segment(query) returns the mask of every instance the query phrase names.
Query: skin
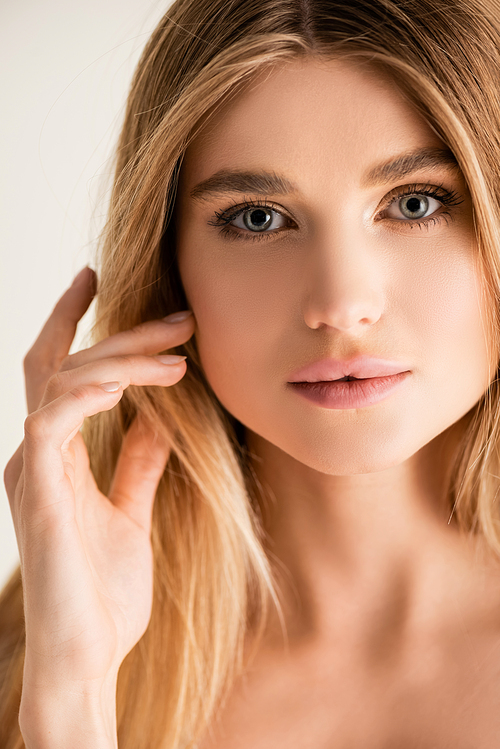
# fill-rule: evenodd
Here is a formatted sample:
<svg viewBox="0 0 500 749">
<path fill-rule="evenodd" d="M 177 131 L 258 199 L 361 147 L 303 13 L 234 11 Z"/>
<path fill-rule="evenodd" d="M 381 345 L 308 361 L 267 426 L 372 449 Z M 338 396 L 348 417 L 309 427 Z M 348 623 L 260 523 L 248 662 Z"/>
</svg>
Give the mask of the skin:
<svg viewBox="0 0 500 749">
<path fill-rule="evenodd" d="M 446 505 L 445 489 L 453 457 L 471 411 L 492 381 L 498 359 L 489 347 L 484 325 L 486 309 L 474 235 L 470 195 L 461 173 L 444 166 L 419 168 L 403 179 L 368 187 L 363 180 L 370 169 L 411 151 L 445 145 L 391 83 L 374 72 L 345 62 L 309 60 L 290 62 L 263 75 L 211 119 L 188 148 L 181 171 L 175 218 L 179 269 L 187 298 L 197 320 L 196 339 L 205 373 L 220 402 L 244 425 L 257 476 L 271 497 L 266 518 L 269 549 L 280 577 L 289 642 L 285 649 L 276 619 L 271 621 L 263 645 L 246 680 L 235 689 L 211 747 L 332 746 L 387 746 L 386 741 L 432 740 L 434 746 L 448 746 L 447 740 L 474 740 L 474 747 L 496 747 L 500 728 L 494 685 L 500 679 L 497 616 L 500 586 L 499 567 L 482 545 L 460 535 Z M 402 387 L 380 403 L 360 409 L 329 410 L 308 402 L 286 387 L 291 371 L 324 357 L 349 358 L 359 352 L 401 361 L 412 371 Z M 227 192 L 193 199 L 192 188 L 222 169 L 275 172 L 295 182 L 296 191 L 285 195 Z M 409 187 L 441 186 L 459 195 L 460 203 L 447 209 L 435 202 L 429 211 L 437 220 L 414 227 L 391 197 Z M 277 211 L 267 237 L 255 242 L 240 217 L 232 221 L 234 241 L 221 232 L 215 215 L 235 205 L 232 215 L 249 200 L 258 200 Z M 316 694 L 313 707 L 306 695 Z"/>
<path fill-rule="evenodd" d="M 136 418 L 124 438 L 109 496 L 100 493 L 94 481 L 84 441 L 79 431 L 85 418 L 114 407 L 130 384 L 171 386 L 181 379 L 187 366 L 178 356 L 154 355 L 188 341 L 196 327 L 192 315 L 177 323 L 156 319 L 108 338 L 87 349 L 68 355 L 78 322 L 95 295 L 95 273 L 85 267 L 62 296 L 25 359 L 26 389 L 28 409 L 24 440 L 5 468 L 4 477 L 20 554 L 26 634 L 26 650 L 19 724 L 27 747 L 43 746 L 106 749 L 116 746 L 116 680 L 121 663 L 146 630 L 151 615 L 153 568 L 151 526 L 154 497 L 171 450 L 141 417 Z"/>
<path fill-rule="evenodd" d="M 203 747 L 315 749 L 449 747 L 497 748 L 500 731 L 497 688 L 500 672 L 498 617 L 500 578 L 498 567 L 481 547 L 466 542 L 447 519 L 443 494 L 448 469 L 469 411 L 488 386 L 496 356 L 489 357 L 482 324 L 481 277 L 476 268 L 470 200 L 460 175 L 435 171 L 411 175 L 411 182 L 445 184 L 464 198 L 447 220 L 426 229 L 411 229 L 386 216 L 384 198 L 400 183 L 366 190 L 360 186 L 365 170 L 406 150 L 439 144 L 434 134 L 389 84 L 366 71 L 308 60 L 259 79 L 191 144 L 182 169 L 177 209 L 179 268 L 193 315 L 176 324 L 153 320 L 69 356 L 76 326 L 95 294 L 95 274 L 85 268 L 59 301 L 25 360 L 28 412 L 24 440 L 7 465 L 4 476 L 20 553 L 26 630 L 26 653 L 19 723 L 27 746 L 116 747 L 116 678 L 123 659 L 145 631 L 151 614 L 152 554 L 150 535 L 154 494 L 171 451 L 139 416 L 126 433 L 108 497 L 97 490 L 79 430 L 85 418 L 116 406 L 128 384 L 172 386 L 184 376 L 186 363 L 155 355 L 182 344 L 195 334 L 207 377 L 221 401 L 246 427 L 256 473 L 273 496 L 266 527 L 272 561 L 283 574 L 283 606 L 290 639 L 286 651 L 274 620 L 246 680 L 236 685 L 221 719 L 221 735 L 207 738 Z M 297 182 L 297 194 L 278 198 L 293 227 L 265 242 L 228 242 L 208 223 L 229 197 L 196 204 L 189 199 L 190 188 L 222 167 L 276 170 Z M 287 376 L 294 368 L 329 354 L 345 358 L 359 351 L 407 360 L 413 372 L 404 390 L 371 408 L 325 412 L 286 389 Z"/>
</svg>

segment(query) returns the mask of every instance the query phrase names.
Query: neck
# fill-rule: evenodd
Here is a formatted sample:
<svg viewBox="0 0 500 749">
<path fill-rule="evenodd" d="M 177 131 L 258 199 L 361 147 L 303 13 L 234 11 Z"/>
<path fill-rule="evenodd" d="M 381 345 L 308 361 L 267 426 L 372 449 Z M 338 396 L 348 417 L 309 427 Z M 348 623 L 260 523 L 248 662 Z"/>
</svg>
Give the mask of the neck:
<svg viewBox="0 0 500 749">
<path fill-rule="evenodd" d="M 247 444 L 253 469 L 265 495 L 264 522 L 269 555 L 278 576 L 289 640 L 337 638 L 339 631 L 355 631 L 362 621 L 367 627 L 374 612 L 382 609 L 406 617 L 420 606 L 419 600 L 433 588 L 440 587 L 453 596 L 454 585 L 463 585 L 463 569 L 478 551 L 460 532 L 449 511 L 448 487 L 453 461 L 465 426 L 457 423 L 405 462 L 377 473 L 341 476 L 322 474 L 301 463 L 258 435 L 247 430 Z M 455 583 L 450 578 L 450 569 L 454 569 Z"/>
</svg>

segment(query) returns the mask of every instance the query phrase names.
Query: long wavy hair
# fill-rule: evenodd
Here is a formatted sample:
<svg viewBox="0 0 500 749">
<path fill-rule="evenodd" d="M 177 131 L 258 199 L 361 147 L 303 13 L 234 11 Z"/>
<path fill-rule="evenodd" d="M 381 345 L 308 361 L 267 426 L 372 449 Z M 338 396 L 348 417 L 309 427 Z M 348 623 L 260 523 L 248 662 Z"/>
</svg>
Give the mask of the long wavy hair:
<svg viewBox="0 0 500 749">
<path fill-rule="evenodd" d="M 177 267 L 173 211 L 178 177 L 186 147 L 212 113 L 243 89 L 256 73 L 295 58 L 348 58 L 390 75 L 400 91 L 455 154 L 472 195 L 478 259 L 483 277 L 488 309 L 487 330 L 491 351 L 499 351 L 500 239 L 500 0 L 176 0 L 158 25 L 145 48 L 131 84 L 122 132 L 117 146 L 115 175 L 107 223 L 99 242 L 97 264 L 99 282 L 94 341 L 188 306 Z M 86 420 L 84 435 L 97 484 L 104 493 L 109 489 L 123 436 L 137 411 L 142 413 L 174 446 L 158 490 L 153 514 L 154 595 L 151 619 L 145 634 L 126 657 L 119 672 L 117 692 L 117 724 L 120 749 L 182 749 L 195 746 L 254 650 L 245 645 L 259 642 L 272 604 L 279 613 L 279 588 L 265 537 L 265 494 L 250 466 L 242 426 L 221 406 L 205 376 L 194 338 L 172 351 L 189 357 L 186 376 L 173 387 L 129 387 L 117 407 Z M 500 525 L 496 496 L 499 485 L 499 386 L 493 370 L 489 389 L 469 413 L 448 486 L 449 507 L 465 534 L 482 534 L 493 553 L 500 555 Z M 24 746 L 17 719 L 21 693 L 25 638 L 21 573 L 18 566 L 0 596 L 0 744 L 3 749 L 20 749 Z"/>
</svg>

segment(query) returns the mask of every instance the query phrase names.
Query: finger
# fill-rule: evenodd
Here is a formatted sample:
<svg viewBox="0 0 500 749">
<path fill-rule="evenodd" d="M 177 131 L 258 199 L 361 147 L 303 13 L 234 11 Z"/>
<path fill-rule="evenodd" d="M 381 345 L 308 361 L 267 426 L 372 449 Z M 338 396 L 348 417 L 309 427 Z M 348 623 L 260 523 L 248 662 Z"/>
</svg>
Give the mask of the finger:
<svg viewBox="0 0 500 749">
<path fill-rule="evenodd" d="M 24 475 L 22 471 L 23 465 L 23 460 L 24 440 L 18 448 L 7 464 L 4 473 L 4 482 L 9 503 L 12 518 L 16 537 L 21 564 L 23 561 L 23 554 L 18 531 L 18 514 L 19 498 L 22 494 L 24 486 Z"/>
<path fill-rule="evenodd" d="M 164 439 L 149 426 L 146 421 L 139 416 L 133 422 L 125 436 L 117 463 L 111 489 L 109 495 L 110 501 L 118 508 L 125 513 L 149 534 L 151 533 L 152 518 L 154 501 L 159 481 L 163 473 L 170 454 L 171 449 Z"/>
<path fill-rule="evenodd" d="M 88 348 L 75 353 L 67 357 L 60 369 L 64 370 L 75 368 L 99 359 L 130 354 L 138 354 L 149 355 L 161 352 L 185 343 L 193 334 L 195 327 L 194 315 L 190 314 L 187 318 L 178 322 L 167 322 L 168 318 L 142 323 L 129 330 L 117 333 L 103 340 Z"/>
<path fill-rule="evenodd" d="M 116 381 L 121 383 L 124 389 L 130 385 L 154 385 L 169 386 L 175 384 L 186 372 L 185 357 L 166 355 L 156 357 L 136 356 L 124 356 L 101 360 L 87 364 L 76 369 L 58 372 L 49 379 L 43 398 L 40 405 L 42 407 L 56 399 L 64 393 L 82 385 Z"/>
<path fill-rule="evenodd" d="M 15 502 L 16 490 L 21 476 L 23 465 L 23 456 L 24 442 L 22 442 L 7 464 L 4 470 L 4 483 L 15 528 L 17 515 L 16 513 Z"/>
<path fill-rule="evenodd" d="M 24 359 L 28 413 L 32 412 L 38 407 L 44 392 L 46 384 L 50 376 L 59 369 L 61 363 L 67 355 L 75 335 L 77 324 L 90 305 L 96 290 L 96 276 L 93 270 L 86 266 L 75 278 L 72 284 L 58 301 L 35 342 Z"/>
<path fill-rule="evenodd" d="M 27 517 L 32 517 L 37 511 L 45 509 L 58 501 L 60 487 L 67 482 L 61 450 L 78 432 L 86 418 L 114 407 L 123 395 L 123 388 L 117 383 L 109 383 L 102 385 L 90 385 L 80 386 L 66 393 L 59 398 L 28 416 L 25 421 L 24 464 L 25 485 L 36 487 Z"/>
</svg>

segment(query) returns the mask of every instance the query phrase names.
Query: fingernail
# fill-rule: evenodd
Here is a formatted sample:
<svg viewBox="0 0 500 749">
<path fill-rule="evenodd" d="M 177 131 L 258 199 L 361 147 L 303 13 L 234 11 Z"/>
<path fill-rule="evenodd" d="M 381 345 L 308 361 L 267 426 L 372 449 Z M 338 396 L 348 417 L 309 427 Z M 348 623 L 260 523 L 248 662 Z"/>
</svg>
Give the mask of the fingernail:
<svg viewBox="0 0 500 749">
<path fill-rule="evenodd" d="M 108 392 L 115 392 L 121 387 L 121 383 L 119 382 L 110 382 L 106 383 L 100 384 L 100 387 L 104 390 Z"/>
<path fill-rule="evenodd" d="M 164 318 L 163 317 L 163 321 L 169 323 L 177 323 L 182 321 L 186 319 L 193 314 L 191 310 L 185 310 L 187 311 L 182 311 L 171 314 Z"/>
<path fill-rule="evenodd" d="M 174 365 L 178 364 L 183 361 L 187 358 L 186 356 L 168 355 L 159 355 L 154 358 L 160 362 L 167 365 Z"/>
</svg>

